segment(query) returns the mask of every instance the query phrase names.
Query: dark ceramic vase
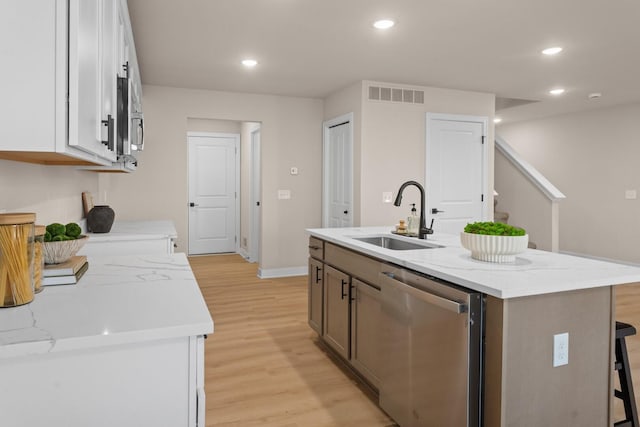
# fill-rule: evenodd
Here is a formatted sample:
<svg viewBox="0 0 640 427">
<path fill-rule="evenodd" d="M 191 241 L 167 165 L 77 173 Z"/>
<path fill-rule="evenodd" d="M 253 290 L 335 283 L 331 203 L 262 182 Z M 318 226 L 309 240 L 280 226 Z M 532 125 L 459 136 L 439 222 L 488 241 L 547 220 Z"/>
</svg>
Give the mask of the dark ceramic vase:
<svg viewBox="0 0 640 427">
<path fill-rule="evenodd" d="M 96 205 L 87 213 L 87 227 L 89 231 L 96 233 L 107 233 L 111 230 L 115 217 L 115 213 L 113 209 L 106 205 Z"/>
</svg>

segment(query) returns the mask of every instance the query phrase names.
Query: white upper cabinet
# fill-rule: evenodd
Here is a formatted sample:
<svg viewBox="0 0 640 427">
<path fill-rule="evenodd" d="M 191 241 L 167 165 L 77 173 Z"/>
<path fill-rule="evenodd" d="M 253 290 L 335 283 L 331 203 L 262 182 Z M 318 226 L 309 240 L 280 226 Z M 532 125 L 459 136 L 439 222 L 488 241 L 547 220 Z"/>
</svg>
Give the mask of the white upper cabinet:
<svg viewBox="0 0 640 427">
<path fill-rule="evenodd" d="M 132 34 L 125 0 L 5 0 L 2 7 L 4 16 L 10 17 L 0 27 L 0 50 L 5 66 L 0 67 L 0 88 L 6 102 L 0 103 L 0 112 L 3 124 L 0 128 L 0 158 L 47 164 L 91 165 L 110 166 L 117 162 L 118 114 L 118 78 L 126 74 L 126 61 L 137 64 L 131 36 L 125 54 L 123 47 L 123 34 Z"/>
</svg>

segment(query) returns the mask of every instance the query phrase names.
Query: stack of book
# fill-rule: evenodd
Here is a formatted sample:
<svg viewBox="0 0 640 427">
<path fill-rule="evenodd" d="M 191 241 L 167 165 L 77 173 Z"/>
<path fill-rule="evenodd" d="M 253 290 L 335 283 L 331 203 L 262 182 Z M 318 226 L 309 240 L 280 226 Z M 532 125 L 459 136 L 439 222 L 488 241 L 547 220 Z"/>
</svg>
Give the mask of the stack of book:
<svg viewBox="0 0 640 427">
<path fill-rule="evenodd" d="M 42 286 L 72 284 L 76 284 L 88 269 L 88 264 L 86 256 L 74 256 L 65 262 L 58 264 L 45 265 L 43 272 Z"/>
</svg>

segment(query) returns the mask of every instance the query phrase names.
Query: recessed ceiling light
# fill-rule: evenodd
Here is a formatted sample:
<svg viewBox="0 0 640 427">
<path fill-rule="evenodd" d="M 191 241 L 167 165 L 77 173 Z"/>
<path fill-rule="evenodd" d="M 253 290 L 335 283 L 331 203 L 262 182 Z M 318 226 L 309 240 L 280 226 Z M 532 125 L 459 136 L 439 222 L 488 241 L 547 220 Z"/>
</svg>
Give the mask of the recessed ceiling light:
<svg viewBox="0 0 640 427">
<path fill-rule="evenodd" d="M 242 65 L 243 65 L 246 67 L 251 68 L 255 67 L 258 63 L 256 60 L 252 59 L 246 59 L 242 61 Z"/>
<path fill-rule="evenodd" d="M 494 124 L 495 122 L 496 124 L 501 122 L 503 120 L 499 117 L 495 117 L 493 120 Z"/>
<path fill-rule="evenodd" d="M 394 26 L 395 22 L 392 20 L 387 19 L 383 19 L 374 22 L 373 25 L 375 28 L 385 30 L 383 29 L 388 29 Z"/>
<path fill-rule="evenodd" d="M 565 91 L 565 89 L 561 88 L 556 88 L 558 89 L 553 89 L 549 91 L 550 94 L 555 95 L 560 95 L 564 93 Z"/>
<path fill-rule="evenodd" d="M 542 52 L 545 55 L 555 55 L 560 53 L 563 49 L 562 47 L 552 47 L 542 50 Z"/>
</svg>

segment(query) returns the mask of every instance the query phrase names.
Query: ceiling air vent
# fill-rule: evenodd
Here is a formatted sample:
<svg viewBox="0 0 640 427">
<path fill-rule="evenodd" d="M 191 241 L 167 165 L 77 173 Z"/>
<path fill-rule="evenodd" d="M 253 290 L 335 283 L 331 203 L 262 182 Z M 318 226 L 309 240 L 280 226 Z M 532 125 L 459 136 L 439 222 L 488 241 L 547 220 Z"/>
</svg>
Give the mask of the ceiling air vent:
<svg viewBox="0 0 640 427">
<path fill-rule="evenodd" d="M 424 104 L 424 91 L 410 89 L 394 88 L 374 86 L 369 86 L 368 91 L 369 94 L 368 99 L 372 101 L 384 101 L 417 104 Z"/>
</svg>

